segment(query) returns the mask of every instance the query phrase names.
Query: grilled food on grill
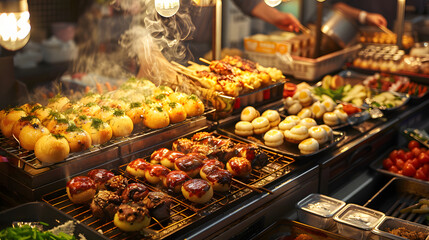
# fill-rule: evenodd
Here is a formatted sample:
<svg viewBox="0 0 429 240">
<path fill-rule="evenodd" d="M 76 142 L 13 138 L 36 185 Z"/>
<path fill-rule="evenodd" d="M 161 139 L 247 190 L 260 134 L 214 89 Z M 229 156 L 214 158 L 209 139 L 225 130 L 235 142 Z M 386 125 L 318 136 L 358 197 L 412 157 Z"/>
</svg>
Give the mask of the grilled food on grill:
<svg viewBox="0 0 429 240">
<path fill-rule="evenodd" d="M 234 176 L 241 177 L 245 178 L 249 176 L 251 172 L 252 168 L 250 161 L 243 157 L 234 157 L 230 159 L 229 159 L 226 165 L 227 170 Z"/>
<path fill-rule="evenodd" d="M 147 170 L 151 167 L 151 164 L 143 159 L 141 158 L 139 158 L 132 161 L 127 165 L 126 169 L 127 173 L 128 173 L 135 177 L 145 177 L 145 174 Z"/>
<path fill-rule="evenodd" d="M 128 184 L 124 191 L 122 193 L 122 198 L 123 202 L 127 202 L 132 201 L 136 202 L 141 201 L 149 194 L 149 192 L 148 188 L 144 185 L 140 183 L 131 183 L 129 184 Z"/>
<path fill-rule="evenodd" d="M 144 199 L 142 202 L 146 207 L 149 211 L 150 215 L 158 220 L 164 220 L 169 218 L 170 216 L 171 208 L 170 210 L 171 203 L 171 199 L 165 194 L 161 192 L 150 192 Z"/>
<path fill-rule="evenodd" d="M 176 193 L 180 192 L 182 187 L 183 183 L 191 179 L 184 171 L 176 170 L 169 172 L 163 180 L 163 184 L 167 189 Z"/>
<path fill-rule="evenodd" d="M 191 179 L 183 184 L 181 189 L 182 191 L 183 196 L 190 201 L 195 202 L 193 203 L 203 204 L 209 201 L 210 201 L 213 196 L 213 188 L 211 184 L 207 181 L 202 179 Z"/>
<path fill-rule="evenodd" d="M 22 147 L 27 150 L 34 150 L 36 142 L 37 142 L 42 136 L 50 134 L 49 130 L 40 123 L 32 123 L 34 124 L 30 124 L 23 127 L 18 136 L 19 141 Z"/>
<path fill-rule="evenodd" d="M 110 178 L 110 179 L 106 181 L 105 186 L 106 190 L 108 190 L 116 193 L 119 195 L 121 195 L 128 185 L 128 180 L 124 177 L 121 175 L 117 175 Z"/>
<path fill-rule="evenodd" d="M 231 185 L 232 179 L 232 175 L 230 172 L 215 165 L 205 165 L 201 170 L 200 174 L 204 174 L 205 176 L 206 177 L 200 176 L 204 179 L 210 182 L 213 187 L 213 191 L 224 192 L 229 191 Z"/>
<path fill-rule="evenodd" d="M 200 170 L 204 164 L 203 161 L 206 157 L 203 155 L 199 153 L 189 153 L 185 155 L 184 156 L 177 159 L 176 160 L 174 164 L 176 170 L 180 170 L 185 172 L 186 174 L 192 178 L 193 178 L 199 175 Z"/>
<path fill-rule="evenodd" d="M 105 190 L 100 190 L 94 197 L 90 205 L 90 208 L 93 215 L 95 217 L 108 220 L 112 220 L 114 216 L 118 210 L 120 205 L 121 205 L 122 201 L 121 197 L 117 194 L 113 192 Z"/>
<path fill-rule="evenodd" d="M 168 168 L 162 165 L 151 165 L 147 170 L 145 173 L 145 177 L 148 182 L 152 184 L 156 184 L 163 181 L 163 180 L 167 175 L 170 171 Z"/>
<path fill-rule="evenodd" d="M 91 201 L 92 200 L 96 193 L 96 186 L 93 180 L 90 178 L 86 176 L 77 176 L 68 181 L 67 184 L 66 188 L 67 194 L 70 200 L 74 203 L 87 203 Z"/>
<path fill-rule="evenodd" d="M 115 176 L 114 173 L 108 170 L 104 169 L 94 169 L 90 171 L 89 171 L 87 175 L 90 178 L 94 181 L 98 190 L 102 190 L 106 189 L 105 184 L 108 180 Z"/>
<path fill-rule="evenodd" d="M 129 232 L 134 231 L 138 231 L 146 227 L 150 224 L 151 218 L 149 212 L 147 208 L 136 203 L 128 203 L 124 204 L 120 204 L 119 208 L 114 217 L 114 225 L 123 231 Z"/>
<path fill-rule="evenodd" d="M 46 163 L 54 163 L 63 161 L 68 155 L 70 151 L 69 145 L 66 139 L 63 135 L 59 134 L 47 134 L 49 135 L 44 135 L 38 139 L 34 147 L 34 152 L 36 156 L 41 162 Z"/>
<path fill-rule="evenodd" d="M 5 115 L 2 119 L 0 126 L 0 128 L 2 132 L 5 137 L 11 137 L 12 135 L 12 129 L 15 123 L 21 119 L 23 117 L 27 116 L 27 114 L 23 109 L 19 108 L 15 108 L 5 112 Z"/>
<path fill-rule="evenodd" d="M 150 160 L 152 164 L 160 164 L 170 169 L 174 169 L 174 164 L 176 160 L 177 159 L 184 156 L 185 154 L 181 152 L 177 151 L 173 151 L 166 148 L 162 148 L 155 151 L 151 154 L 151 158 Z"/>
<path fill-rule="evenodd" d="M 80 128 L 73 124 L 70 124 L 68 128 L 65 130 L 63 134 L 67 141 L 68 141 L 70 149 L 70 152 L 77 152 L 89 149 L 92 144 L 92 140 L 90 135 L 84 130 Z"/>
</svg>

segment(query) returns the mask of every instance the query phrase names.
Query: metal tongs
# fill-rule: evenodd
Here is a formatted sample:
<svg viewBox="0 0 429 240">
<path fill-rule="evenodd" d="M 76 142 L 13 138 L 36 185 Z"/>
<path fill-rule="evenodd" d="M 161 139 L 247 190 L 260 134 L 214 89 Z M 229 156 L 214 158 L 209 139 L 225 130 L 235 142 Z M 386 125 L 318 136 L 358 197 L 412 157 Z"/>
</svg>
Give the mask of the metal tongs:
<svg viewBox="0 0 429 240">
<path fill-rule="evenodd" d="M 424 130 L 410 128 L 406 128 L 408 129 L 403 130 L 403 134 L 404 134 L 408 137 L 413 139 L 417 141 L 426 147 L 429 148 L 429 134 Z"/>
</svg>

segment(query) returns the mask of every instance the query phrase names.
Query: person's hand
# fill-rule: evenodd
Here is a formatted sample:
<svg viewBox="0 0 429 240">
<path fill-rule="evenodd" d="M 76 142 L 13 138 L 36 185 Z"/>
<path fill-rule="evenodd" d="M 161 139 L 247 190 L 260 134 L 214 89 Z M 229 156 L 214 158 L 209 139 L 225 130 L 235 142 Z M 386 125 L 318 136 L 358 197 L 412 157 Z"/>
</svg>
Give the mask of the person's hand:
<svg viewBox="0 0 429 240">
<path fill-rule="evenodd" d="M 300 28 L 300 23 L 295 17 L 295 16 L 289 13 L 280 12 L 279 10 L 278 14 L 275 15 L 277 16 L 273 16 L 272 23 L 274 25 L 278 28 L 283 30 L 293 32 L 291 31 L 298 32 Z"/>
<path fill-rule="evenodd" d="M 375 13 L 368 13 L 367 17 L 366 18 L 366 24 L 371 25 L 378 26 L 382 26 L 386 27 L 387 25 L 387 21 L 382 15 Z"/>
</svg>

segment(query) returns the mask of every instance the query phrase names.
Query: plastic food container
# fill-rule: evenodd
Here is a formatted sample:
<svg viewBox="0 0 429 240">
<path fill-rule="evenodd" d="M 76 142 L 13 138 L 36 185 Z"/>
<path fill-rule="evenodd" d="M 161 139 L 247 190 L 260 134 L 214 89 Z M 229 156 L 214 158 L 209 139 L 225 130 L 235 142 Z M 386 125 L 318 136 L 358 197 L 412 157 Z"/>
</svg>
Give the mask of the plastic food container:
<svg viewBox="0 0 429 240">
<path fill-rule="evenodd" d="M 344 208 L 337 213 L 334 217 L 339 234 L 348 237 L 355 239 L 367 239 L 371 232 L 384 217 L 385 215 L 384 213 L 367 208 L 358 205 L 352 204 L 347 204 Z"/>
<path fill-rule="evenodd" d="M 388 232 L 391 230 L 399 228 L 404 228 L 410 231 L 423 233 L 424 237 L 419 239 L 423 239 L 429 240 L 429 227 L 416 223 L 397 218 L 388 216 L 385 216 L 382 220 L 372 231 L 371 239 L 380 240 L 388 239 L 399 240 L 405 240 L 409 238 L 396 235 Z"/>
<path fill-rule="evenodd" d="M 342 201 L 323 195 L 314 193 L 309 195 L 300 201 L 296 204 L 297 212 L 299 221 L 315 227 L 327 230 L 331 230 L 335 228 L 335 223 L 333 217 L 336 213 L 346 205 L 346 203 Z"/>
</svg>

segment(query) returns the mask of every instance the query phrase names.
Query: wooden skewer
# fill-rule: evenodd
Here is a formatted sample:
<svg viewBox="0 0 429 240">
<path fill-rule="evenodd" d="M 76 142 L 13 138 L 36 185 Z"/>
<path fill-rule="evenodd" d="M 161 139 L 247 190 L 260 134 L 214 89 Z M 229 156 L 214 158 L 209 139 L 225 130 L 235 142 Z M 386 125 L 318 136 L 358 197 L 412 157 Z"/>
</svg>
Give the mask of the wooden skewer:
<svg viewBox="0 0 429 240">
<path fill-rule="evenodd" d="M 172 64 L 177 67 L 184 71 L 190 72 L 190 73 L 194 74 L 194 71 L 189 69 L 178 63 L 173 61 L 171 61 Z"/>
<path fill-rule="evenodd" d="M 232 178 L 232 180 L 256 192 L 261 193 L 264 191 L 269 193 L 272 194 L 273 194 L 273 192 L 265 188 L 261 187 L 255 187 L 242 182 L 234 178 Z"/>
<path fill-rule="evenodd" d="M 201 65 L 197 63 L 192 61 L 188 61 L 188 64 L 195 65 Z"/>
<path fill-rule="evenodd" d="M 307 27 L 306 27 L 300 24 L 299 23 L 299 28 L 303 33 L 307 34 L 311 34 L 310 28 L 309 30 Z"/>
<path fill-rule="evenodd" d="M 205 63 L 210 65 L 212 63 L 210 61 L 203 58 L 199 58 L 199 60 Z"/>
<path fill-rule="evenodd" d="M 390 35 L 395 35 L 395 33 L 394 33 L 390 30 L 384 26 L 382 25 L 378 25 L 379 28 L 386 33 Z"/>
</svg>

